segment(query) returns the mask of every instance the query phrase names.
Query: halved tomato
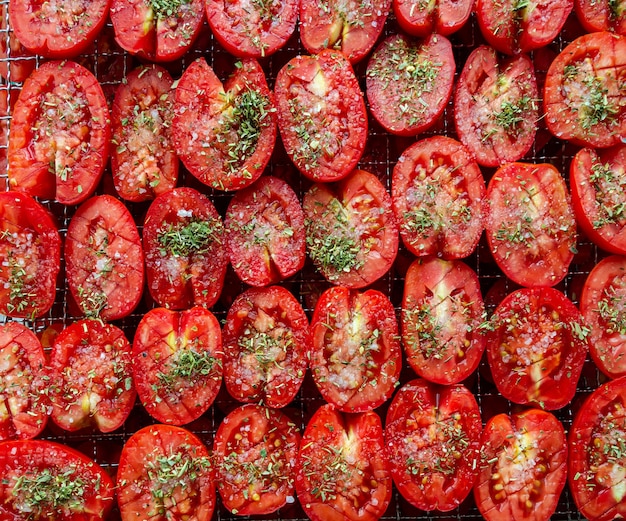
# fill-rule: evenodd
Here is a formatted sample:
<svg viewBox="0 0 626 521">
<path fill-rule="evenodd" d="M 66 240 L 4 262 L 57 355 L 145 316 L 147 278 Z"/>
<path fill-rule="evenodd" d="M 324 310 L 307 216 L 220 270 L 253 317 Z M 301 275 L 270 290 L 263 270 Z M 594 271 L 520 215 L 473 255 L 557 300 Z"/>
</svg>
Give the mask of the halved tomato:
<svg viewBox="0 0 626 521">
<path fill-rule="evenodd" d="M 575 12 L 579 21 L 587 32 L 609 31 L 626 36 L 626 10 L 623 4 L 618 1 L 608 0 L 574 0 L 574 6 Z"/>
<path fill-rule="evenodd" d="M 419 0 L 393 0 L 393 11 L 400 26 L 407 33 L 420 37 L 426 37 L 432 34 L 437 34 L 448 36 L 462 28 L 468 20 L 474 6 L 474 0 L 437 0 L 426 2 Z"/>
</svg>

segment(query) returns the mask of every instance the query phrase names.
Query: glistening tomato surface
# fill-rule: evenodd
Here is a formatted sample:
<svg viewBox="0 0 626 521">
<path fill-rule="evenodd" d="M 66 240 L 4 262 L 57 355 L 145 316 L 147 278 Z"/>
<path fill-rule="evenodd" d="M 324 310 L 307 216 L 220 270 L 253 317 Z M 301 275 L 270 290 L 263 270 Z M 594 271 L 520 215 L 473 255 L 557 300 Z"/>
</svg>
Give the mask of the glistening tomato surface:
<svg viewBox="0 0 626 521">
<path fill-rule="evenodd" d="M 276 78 L 275 91 L 279 128 L 287 154 L 302 174 L 315 181 L 325 182 L 338 180 L 348 175 L 356 166 L 364 151 L 368 131 L 367 114 L 363 96 L 353 69 L 344 55 L 336 51 L 325 50 L 314 56 L 297 56 L 282 67 Z"/>
<path fill-rule="evenodd" d="M 212 454 L 216 462 L 216 478 L 217 488 L 223 503 L 230 512 L 237 515 L 257 515 L 270 514 L 285 505 L 295 502 L 295 489 L 296 461 L 301 439 L 298 428 L 280 411 L 254 404 L 247 404 L 235 409 L 224 418 L 215 435 Z"/>
<path fill-rule="evenodd" d="M 325 400 L 345 412 L 361 412 L 375 409 L 390 397 L 399 379 L 402 362 L 401 348 L 398 336 L 398 326 L 393 306 L 385 295 L 375 290 L 360 292 L 339 286 L 330 288 L 322 294 L 316 305 L 311 324 L 311 338 L 310 365 L 314 380 Z"/>
<path fill-rule="evenodd" d="M 488 185 L 486 202 L 487 217 L 485 223 L 489 247 L 498 265 L 507 276 L 515 282 L 525 287 L 537 287 L 554 286 L 564 278 L 573 259 L 576 243 L 576 223 L 567 186 L 559 171 L 552 164 L 509 163 L 498 169 Z"/>
<path fill-rule="evenodd" d="M 184 425 L 198 418 L 211 406 L 218 392 L 222 379 L 223 352 L 220 326 L 214 315 L 200 306 L 179 312 L 156 307 L 145 314 L 137 327 L 132 349 L 132 373 L 140 400 L 149 414 L 163 424 Z"/>
<path fill-rule="evenodd" d="M 575 12 L 579 21 L 587 32 L 609 31 L 626 36 L 626 11 L 622 3 L 609 0 L 574 0 L 574 6 Z"/>
<path fill-rule="evenodd" d="M 33 318 L 45 314 L 52 306 L 55 299 L 57 278 L 60 268 L 61 239 L 55 223 L 50 213 L 41 205 L 28 195 L 14 192 L 1 192 L 0 197 L 0 256 L 3 260 L 0 266 L 0 313 L 7 316 L 19 318 Z"/>
<path fill-rule="evenodd" d="M 179 427 L 156 424 L 143 428 L 132 435 L 125 444 L 121 454 L 117 476 L 117 500 L 123 521 L 136 520 L 138 513 L 142 513 L 154 521 L 163 521 L 175 519 L 193 519 L 199 521 L 209 521 L 212 517 L 215 507 L 216 498 L 209 452 L 200 439 L 190 432 Z"/>
<path fill-rule="evenodd" d="M 5 35 L 8 31 L 8 37 L 0 38 L 0 75 L 8 81 L 17 82 L 24 82 L 34 69 L 36 64 L 35 58 L 19 41 L 13 31 L 9 31 L 8 26 L 8 15 L 7 17 L 8 4 L 0 4 L 0 29 Z"/>
<path fill-rule="evenodd" d="M 553 288 L 525 288 L 513 292 L 499 304 L 490 320 L 492 327 L 487 336 L 487 352 L 489 365 L 497 388 L 504 397 L 518 404 L 535 404 L 546 410 L 560 409 L 569 403 L 574 396 L 588 348 L 588 330 L 578 309 L 564 294 Z"/>
<path fill-rule="evenodd" d="M 296 489 L 300 503 L 308 517 L 313 521 L 377 521 L 386 510 L 391 498 L 392 482 L 384 455 L 383 432 L 380 417 L 373 411 L 356 414 L 341 414 L 329 403 L 318 409 L 308 423 L 303 435 L 297 462 Z"/>
<path fill-rule="evenodd" d="M 548 521 L 556 509 L 567 478 L 567 448 L 564 428 L 557 418 L 550 413 L 537 409 L 529 409 L 509 416 L 501 413 L 488 421 L 483 432 L 478 479 L 474 488 L 474 495 L 478 508 L 486 521 Z"/>
<path fill-rule="evenodd" d="M 461 29 L 469 18 L 474 4 L 473 0 L 441 0 L 426 2 L 418 0 L 393 0 L 393 11 L 400 26 L 407 33 L 421 37 L 426 37 L 433 33 L 447 36 Z"/>
<path fill-rule="evenodd" d="M 77 204 L 88 198 L 96 188 L 108 159 L 110 132 L 109 113 L 103 91 L 94 75 L 82 66 L 70 61 L 51 61 L 41 65 L 26 81 L 13 111 L 8 152 L 9 170 L 9 184 L 11 188 L 41 198 L 54 199 L 63 204 Z"/>
<path fill-rule="evenodd" d="M 404 385 L 394 397 L 387 414 L 385 426 L 385 452 L 395 485 L 406 500 L 417 508 L 427 511 L 448 511 L 457 507 L 469 494 L 476 479 L 482 426 L 478 406 L 472 393 L 461 384 L 440 387 L 421 379 L 416 379 Z"/>
<path fill-rule="evenodd" d="M 114 488 L 111 478 L 97 463 L 81 453 L 71 448 L 54 442 L 38 440 L 0 442 L 0 519 L 15 520 L 49 521 L 53 520 L 74 521 L 105 521 L 113 505 Z"/>
</svg>

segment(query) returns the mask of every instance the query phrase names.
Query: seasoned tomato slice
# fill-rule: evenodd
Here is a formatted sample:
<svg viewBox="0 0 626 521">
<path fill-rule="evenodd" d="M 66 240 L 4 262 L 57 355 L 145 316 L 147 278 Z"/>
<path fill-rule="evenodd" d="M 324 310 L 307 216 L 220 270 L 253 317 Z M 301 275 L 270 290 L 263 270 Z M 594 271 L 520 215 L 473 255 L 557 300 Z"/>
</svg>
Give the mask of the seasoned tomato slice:
<svg viewBox="0 0 626 521">
<path fill-rule="evenodd" d="M 55 301 L 57 277 L 60 269 L 61 239 L 54 220 L 45 208 L 28 195 L 14 192 L 1 192 L 0 197 L 0 256 L 3 260 L 0 266 L 0 313 L 7 316 L 19 318 L 33 318 L 43 315 L 49 311 Z"/>
<path fill-rule="evenodd" d="M 522 288 L 511 293 L 499 304 L 490 320 L 490 330 L 487 334 L 487 351 L 489 366 L 498 389 L 504 397 L 518 404 L 535 404 L 547 410 L 561 409 L 572 400 L 587 352 L 589 330 L 576 306 L 561 292 L 552 288 Z"/>
<path fill-rule="evenodd" d="M 304 215 L 297 196 L 291 187 L 283 180 L 270 176 L 263 176 L 251 186 L 235 194 L 228 207 L 225 220 L 226 240 L 232 267 L 242 281 L 253 286 L 265 286 L 279 282 L 290 277 L 299 271 L 304 265 L 306 255 L 305 246 Z"/>
<path fill-rule="evenodd" d="M 312 180 L 324 182 L 335 181 L 347 176 L 356 166 L 364 151 L 368 128 L 366 107 L 356 76 L 349 62 L 340 52 L 325 50 L 314 56 L 298 56 L 289 61 L 279 72 L 276 79 L 275 91 L 280 133 L 287 153 L 301 173 Z"/>
<path fill-rule="evenodd" d="M 26 81 L 13 111 L 8 152 L 10 188 L 38 197 L 55 200 L 66 205 L 78 204 L 88 198 L 96 188 L 108 159 L 110 132 L 109 113 L 103 91 L 94 75 L 82 66 L 70 61 L 51 61 L 41 65 Z"/>
<path fill-rule="evenodd" d="M 455 62 L 450 41 L 442 35 L 429 35 L 425 40 L 415 41 L 403 35 L 392 35 L 383 41 L 369 59 L 366 74 L 366 91 L 371 113 L 382 126 L 391 133 L 404 136 L 412 136 L 424 131 L 434 124 L 445 108 L 452 92 L 455 69 Z"/>
<path fill-rule="evenodd" d="M 15 439 L 29 439 L 38 436 L 46 425 L 48 416 L 47 401 L 44 394 L 45 390 L 37 386 L 37 377 L 43 372 L 46 365 L 46 361 L 41 342 L 33 332 L 18 322 L 8 322 L 0 327 L 0 441 Z"/>
<path fill-rule="evenodd" d="M 115 188 L 120 197 L 126 200 L 135 202 L 149 200 L 175 187 L 178 176 L 178 158 L 174 150 L 171 137 L 171 127 L 174 111 L 173 104 L 174 100 L 173 81 L 167 70 L 155 65 L 134 69 L 117 88 L 112 110 L 112 135 L 111 166 Z"/>
<path fill-rule="evenodd" d="M 295 487 L 296 461 L 301 437 L 298 428 L 280 411 L 254 404 L 248 404 L 236 408 L 224 418 L 215 435 L 212 454 L 216 463 L 216 478 L 217 488 L 223 503 L 229 511 L 236 515 L 251 515 L 255 516 L 269 514 L 284 506 L 295 502 Z"/>
<path fill-rule="evenodd" d="M 56 521 L 105 521 L 113 505 L 114 488 L 111 478 L 97 463 L 78 451 L 59 443 L 41 440 L 0 442 L 0 517 L 7 520 Z"/>
<path fill-rule="evenodd" d="M 176 151 L 186 168 L 204 184 L 220 190 L 237 190 L 249 185 L 261 175 L 271 156 L 276 138 L 276 117 L 273 96 L 268 87 L 263 70 L 255 59 L 246 59 L 238 63 L 232 75 L 224 85 L 203 58 L 194 61 L 185 71 L 176 88 L 175 101 L 175 113 L 173 121 L 173 138 Z"/>
<path fill-rule="evenodd" d="M 229 309 L 224 328 L 224 377 L 227 390 L 232 397 L 243 402 L 261 402 L 270 407 L 277 408 L 286 406 L 293 400 L 305 377 L 310 340 L 308 319 L 297 299 L 287 290 L 278 285 L 264 288 L 251 288 L 238 296 Z"/>
<path fill-rule="evenodd" d="M 407 33 L 421 37 L 426 37 L 433 33 L 447 36 L 461 29 L 468 20 L 474 5 L 474 0 L 437 0 L 426 2 L 419 0 L 393 0 L 393 11 L 400 26 Z"/>
<path fill-rule="evenodd" d="M 330 288 L 322 294 L 316 305 L 311 324 L 312 343 L 309 357 L 313 377 L 318 388 L 326 401 L 336 406 L 338 410 L 346 412 L 362 412 L 375 409 L 390 397 L 398 382 L 402 363 L 402 356 L 394 307 L 385 295 L 375 290 L 360 292 L 339 286 Z"/>
<path fill-rule="evenodd" d="M 390 268 L 396 257 L 399 242 L 397 225 L 391 209 L 391 198 L 378 178 L 372 174 L 361 170 L 355 170 L 349 177 L 336 184 L 316 184 L 304 195 L 303 208 L 305 217 L 306 241 L 309 256 L 325 278 L 334 284 L 355 288 L 360 288 L 366 286 L 382 277 Z"/>
<path fill-rule="evenodd" d="M 561 139 L 569 140 L 578 145 L 599 148 L 605 148 L 619 144 L 626 136 L 626 93 L 624 89 L 624 70 L 626 66 L 626 38 L 605 31 L 583 35 L 572 42 L 559 54 L 551 64 L 547 72 L 544 93 L 544 102 L 547 125 L 552 134 Z"/>
<path fill-rule="evenodd" d="M 421 379 L 416 379 L 404 385 L 394 397 L 387 414 L 385 426 L 385 451 L 395 485 L 406 500 L 417 508 L 427 511 L 448 511 L 457 507 L 469 494 L 477 477 L 480 442 L 482 426 L 478 404 L 470 391 L 460 384 L 440 387 Z"/>
<path fill-rule="evenodd" d="M 212 467 L 209 452 L 200 439 L 190 432 L 180 427 L 158 424 L 143 428 L 132 435 L 125 444 L 121 454 L 117 476 L 118 491 L 117 498 L 122 521 L 130 521 L 137 518 L 139 512 L 153 521 L 192 519 L 199 521 L 210 521 L 214 512 L 216 499 Z"/>
<path fill-rule="evenodd" d="M 356 63 L 365 57 L 372 48 L 383 30 L 391 5 L 391 0 L 300 0 L 300 36 L 302 43 L 307 51 L 312 54 L 318 53 L 324 49 L 334 49 L 342 52 L 351 63 Z"/>
<path fill-rule="evenodd" d="M 222 379 L 223 352 L 220 327 L 214 315 L 200 306 L 178 312 L 156 307 L 145 314 L 137 327 L 132 349 L 132 371 L 139 398 L 149 414 L 159 422 L 176 425 L 184 425 L 198 418 L 211 406 L 218 392 Z"/>
<path fill-rule="evenodd" d="M 501 59 L 493 48 L 482 45 L 474 50 L 466 61 L 458 81 L 454 101 L 455 125 L 460 139 L 474 155 L 478 163 L 484 166 L 497 167 L 505 163 L 519 160 L 528 152 L 534 141 L 539 118 L 537 81 L 532 61 L 525 55 L 505 59 Z"/>
<path fill-rule="evenodd" d="M 459 383 L 472 374 L 480 362 L 485 346 L 485 338 L 480 328 L 485 312 L 478 276 L 469 266 L 458 260 L 447 261 L 433 257 L 426 257 L 415 260 L 408 269 L 405 280 L 402 307 L 402 340 L 409 364 L 418 375 L 432 382 L 443 384 Z"/>
<path fill-rule="evenodd" d="M 589 238 L 603 249 L 610 252 L 625 255 L 626 251 L 626 145 L 622 145 L 599 151 L 588 148 L 580 149 L 570 164 L 570 184 L 572 192 L 573 207 L 580 227 Z"/>
<path fill-rule="evenodd" d="M 224 227 L 220 216 L 208 197 L 190 187 L 181 187 L 162 194 L 155 199 L 149 208 L 145 219 L 143 231 L 143 244 L 145 252 L 148 289 L 152 298 L 162 306 L 174 309 L 184 309 L 197 305 L 209 308 L 216 303 L 222 291 L 228 263 L 228 258 L 224 240 Z"/>
<path fill-rule="evenodd" d="M 131 313 L 138 304 L 142 294 L 144 278 L 144 265 L 143 252 L 137 227 L 130 212 L 119 200 L 107 195 L 100 195 L 91 198 L 80 206 L 69 223 L 65 246 L 66 273 L 70 293 L 85 316 L 113 320 L 121 318 Z"/>
<path fill-rule="evenodd" d="M 576 222 L 567 187 L 559 171 L 550 164 L 510 163 L 500 168 L 493 176 L 488 186 L 485 225 L 490 249 L 498 265 L 507 276 L 515 282 L 526 287 L 554 286 L 564 278 L 574 255 L 576 243 Z"/>
<path fill-rule="evenodd" d="M 592 32 L 609 31 L 622 35 L 626 35 L 626 9 L 622 2 L 609 0 L 574 0 L 574 6 L 575 12 L 579 21 L 586 31 L 592 33 Z"/>
<path fill-rule="evenodd" d="M 437 255 L 447 259 L 465 258 L 473 252 L 477 245 L 484 227 L 484 200 L 486 192 L 485 183 L 481 170 L 465 146 L 453 139 L 443 136 L 433 136 L 413 143 L 401 155 L 393 169 L 391 193 L 394 213 L 399 224 L 400 235 L 406 248 L 416 256 Z"/>
<path fill-rule="evenodd" d="M 567 447 L 564 428 L 558 419 L 550 413 L 539 409 L 530 409 L 510 415 L 499 414 L 488 421 L 483 431 L 479 475 L 474 490 L 476 504 L 486 521 L 548 521 L 556 509 L 567 478 Z"/>
<path fill-rule="evenodd" d="M 300 503 L 308 517 L 313 521 L 377 521 L 386 510 L 391 498 L 392 482 L 384 455 L 383 430 L 379 416 L 373 411 L 355 414 L 341 414 L 329 403 L 318 409 L 308 423 L 304 432 L 297 461 L 296 489 Z"/>
<path fill-rule="evenodd" d="M 75 322 L 61 331 L 54 341 L 50 358 L 48 394 L 52 405 L 51 417 L 56 424 L 65 430 L 72 431 L 94 425 L 100 432 L 111 432 L 120 427 L 129 415 L 136 398 L 131 369 L 131 347 L 122 330 L 111 324 L 106 324 L 99 320 L 87 319 Z"/>
</svg>

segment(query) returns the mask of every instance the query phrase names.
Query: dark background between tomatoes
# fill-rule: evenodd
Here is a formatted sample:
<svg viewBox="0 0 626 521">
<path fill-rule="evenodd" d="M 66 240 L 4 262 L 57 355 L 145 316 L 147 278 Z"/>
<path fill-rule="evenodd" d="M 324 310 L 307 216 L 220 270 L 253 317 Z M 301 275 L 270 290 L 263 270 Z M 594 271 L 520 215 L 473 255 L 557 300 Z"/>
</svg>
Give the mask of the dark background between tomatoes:
<svg viewBox="0 0 626 521">
<path fill-rule="evenodd" d="M 78 449 L 94 459 L 115 475 L 121 449 L 128 438 L 139 429 L 154 422 L 138 402 L 126 423 L 115 432 L 106 434 L 90 431 L 67 433 L 49 423 L 41 438 L 60 442 Z M 96 41 L 93 53 L 80 56 L 77 60 L 95 73 L 110 100 L 121 79 L 139 63 L 120 49 L 113 40 L 111 27 L 109 22 Z M 399 138 L 386 133 L 370 116 L 368 141 L 359 167 L 377 175 L 389 191 L 392 170 L 399 156 L 416 138 Z M 506 294 L 515 288 L 496 267 L 483 236 L 477 250 L 466 261 L 478 274 L 487 306 L 493 306 Z M 231 70 L 235 59 L 220 47 L 205 24 L 198 41 L 182 59 L 165 65 L 176 79 L 196 57 L 204 56 L 222 79 Z M 482 519 L 470 496 L 459 509 L 446 513 L 426 513 L 413 508 L 395 490 L 392 501 L 382 520 Z M 536 140 L 525 161 L 553 163 L 567 178 L 570 161 L 579 148 L 550 136 L 541 124 Z M 604 253 L 583 237 L 579 235 L 578 252 L 565 279 L 557 288 L 565 292 L 576 304 L 585 278 Z M 477 398 L 484 421 L 496 413 L 513 411 L 515 406 L 500 396 L 493 385 L 486 364 L 481 362 L 480 367 L 465 383 Z M 28 324 L 37 334 L 49 327 L 62 328 L 80 318 L 67 289 L 62 263 L 55 304 L 48 314 Z M 306 268 L 283 284 L 298 297 L 310 319 L 316 298 L 328 285 L 307 260 Z M 224 416 L 237 405 L 223 387 L 213 407 L 198 420 L 186 426 L 211 448 L 216 430 Z M 401 247 L 393 269 L 373 286 L 389 295 L 398 313 L 403 292 L 404 274 L 414 257 Z M 285 410 L 302 429 L 313 413 L 323 401 L 308 373 L 303 387 L 292 404 Z M 573 403 L 555 413 L 567 430 L 582 399 L 605 380 L 589 359 L 585 365 Z M 573 13 L 561 33 L 550 46 L 534 53 L 533 57 L 540 83 L 552 58 L 582 31 Z M 311 184 L 291 165 L 279 140 L 266 173 L 280 177 L 289 182 L 301 199 Z M 451 37 L 458 76 L 471 49 L 484 42 L 473 14 L 466 26 Z M 278 71 L 295 54 L 306 54 L 296 31 L 286 46 L 274 55 L 261 61 L 272 89 Z M 236 295 L 245 288 L 230 268 L 223 293 L 213 310 L 221 321 Z M 223 217 L 232 194 L 214 191 L 202 185 L 183 170 L 178 185 L 191 186 L 210 196 Z M 2 79 L 0 86 L 0 124 L 5 128 L 11 116 L 5 109 L 17 100 L 20 84 L 8 84 Z M 145 290 L 143 302 L 130 316 L 114 323 L 122 328 L 131 342 L 138 321 L 152 305 Z M 456 138 L 451 101 L 439 121 L 430 130 L 417 137 L 440 134 Z M 553 521 L 583 519 L 577 510 L 566 486 Z M 49 201 L 41 201 L 56 215 L 63 238 L 75 209 Z M 263 519 L 306 520 L 306 516 L 296 502 Z M 141 233 L 143 218 L 150 203 L 126 203 L 132 213 Z M 0 189 L 6 189 L 6 138 L 0 144 Z M 116 195 L 108 168 L 97 192 Z M 214 519 L 242 519 L 229 513 L 221 504 L 219 498 Z M 364 93 L 366 58 L 354 67 Z M 400 31 L 391 14 L 381 38 Z M 405 362 L 401 378 L 403 384 L 415 376 Z M 10 54 L 8 60 L 0 60 L 0 66 L 17 67 Z M 493 173 L 492 169 L 481 168 L 487 182 Z M 389 402 L 377 410 L 383 420 Z M 0 39 L 8 38 L 7 31 L 0 28 Z M 120 519 L 115 509 L 109 519 Z M 28 58 L 30 62 L 39 63 L 39 58 Z M 7 1 L 1 0 L 0 7 L 4 8 Z M 0 323 L 7 319 L 0 315 Z"/>
</svg>

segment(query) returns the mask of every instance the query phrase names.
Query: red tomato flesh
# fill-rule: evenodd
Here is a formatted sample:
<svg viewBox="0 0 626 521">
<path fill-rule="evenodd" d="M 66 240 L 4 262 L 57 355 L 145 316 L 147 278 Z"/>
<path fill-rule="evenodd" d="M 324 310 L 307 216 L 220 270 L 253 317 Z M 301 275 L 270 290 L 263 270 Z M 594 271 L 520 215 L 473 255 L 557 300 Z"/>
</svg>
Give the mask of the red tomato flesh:
<svg viewBox="0 0 626 521">
<path fill-rule="evenodd" d="M 448 36 L 460 30 L 468 20 L 474 6 L 474 0 L 437 0 L 426 2 L 419 0 L 393 0 L 393 11 L 400 26 L 407 33 L 420 37 L 426 37 L 433 33 Z"/>
</svg>

